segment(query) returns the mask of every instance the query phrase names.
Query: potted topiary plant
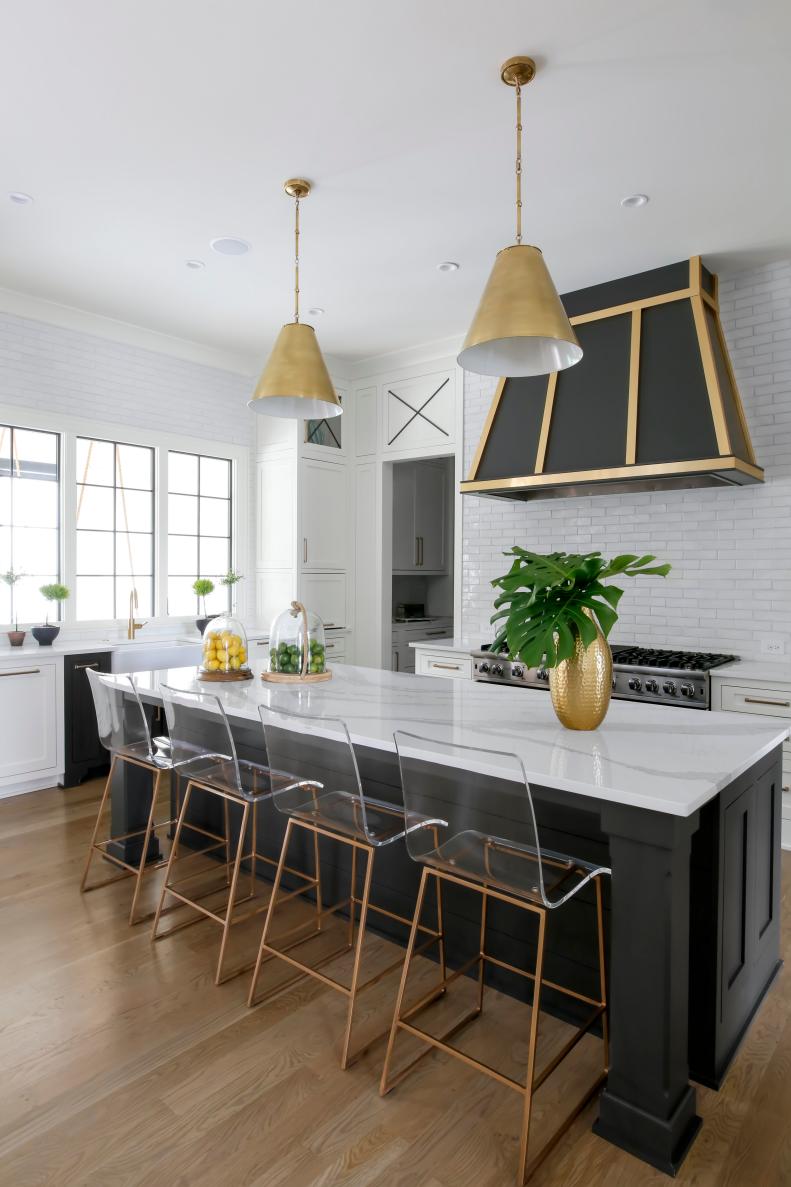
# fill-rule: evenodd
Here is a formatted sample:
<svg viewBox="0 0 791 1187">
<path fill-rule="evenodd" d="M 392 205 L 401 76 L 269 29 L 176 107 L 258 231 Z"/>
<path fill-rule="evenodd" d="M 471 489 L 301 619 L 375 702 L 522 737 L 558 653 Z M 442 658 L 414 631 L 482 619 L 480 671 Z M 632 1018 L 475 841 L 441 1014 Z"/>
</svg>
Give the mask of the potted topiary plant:
<svg viewBox="0 0 791 1187">
<path fill-rule="evenodd" d="M 496 650 L 505 644 L 511 657 L 520 659 L 526 666 L 548 668 L 552 704 L 562 724 L 571 729 L 594 730 L 606 716 L 612 689 L 612 659 L 607 637 L 618 618 L 616 609 L 624 590 L 603 582 L 614 576 L 666 575 L 672 567 L 667 563 L 652 566 L 655 556 L 620 555 L 607 562 L 600 552 L 536 554 L 516 546 L 503 555 L 515 557 L 509 572 L 491 582 L 500 591 L 491 621 L 501 623 L 491 650 Z"/>
<path fill-rule="evenodd" d="M 218 615 L 207 615 L 206 610 L 206 597 L 210 595 L 215 589 L 214 583 L 210 579 L 198 577 L 194 582 L 192 586 L 193 591 L 203 604 L 203 617 L 196 618 L 196 624 L 197 628 L 202 635 L 209 621 Z"/>
<path fill-rule="evenodd" d="M 15 615 L 14 629 L 7 632 L 11 647 L 22 647 L 26 634 L 24 630 L 20 631 L 18 627 L 18 622 Z M 26 574 L 22 573 L 15 573 L 13 569 L 9 569 L 6 573 L 2 574 L 0 579 L 5 583 L 13 590 L 14 585 Z"/>
<path fill-rule="evenodd" d="M 64 585 L 57 582 L 40 586 L 40 593 L 49 602 L 54 602 L 59 604 L 67 599 L 70 595 L 70 590 Z M 32 633 L 40 645 L 51 645 L 60 632 L 60 625 L 49 625 L 47 614 L 44 626 L 32 627 Z"/>
<path fill-rule="evenodd" d="M 235 612 L 235 592 L 234 588 L 238 583 L 244 579 L 243 575 L 234 571 L 233 569 L 229 569 L 227 573 L 220 579 L 221 584 L 225 586 L 229 589 L 231 596 L 231 612 Z"/>
</svg>

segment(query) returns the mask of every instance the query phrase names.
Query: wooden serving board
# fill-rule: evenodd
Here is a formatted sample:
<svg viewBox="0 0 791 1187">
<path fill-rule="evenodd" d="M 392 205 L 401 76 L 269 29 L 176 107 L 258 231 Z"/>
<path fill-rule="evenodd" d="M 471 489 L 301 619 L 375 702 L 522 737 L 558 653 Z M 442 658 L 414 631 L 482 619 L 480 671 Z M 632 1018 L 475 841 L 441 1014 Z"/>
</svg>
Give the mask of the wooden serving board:
<svg viewBox="0 0 791 1187">
<path fill-rule="evenodd" d="M 199 669 L 198 674 L 198 679 L 211 682 L 228 682 L 233 681 L 248 680 L 253 678 L 253 674 L 251 670 L 240 670 L 228 672 L 214 671 L 203 671 Z"/>
<path fill-rule="evenodd" d="M 296 683 L 308 683 L 325 681 L 332 678 L 332 670 L 327 670 L 322 673 L 309 673 L 305 675 L 274 672 L 262 672 L 261 677 L 262 681 L 269 682 Z"/>
</svg>

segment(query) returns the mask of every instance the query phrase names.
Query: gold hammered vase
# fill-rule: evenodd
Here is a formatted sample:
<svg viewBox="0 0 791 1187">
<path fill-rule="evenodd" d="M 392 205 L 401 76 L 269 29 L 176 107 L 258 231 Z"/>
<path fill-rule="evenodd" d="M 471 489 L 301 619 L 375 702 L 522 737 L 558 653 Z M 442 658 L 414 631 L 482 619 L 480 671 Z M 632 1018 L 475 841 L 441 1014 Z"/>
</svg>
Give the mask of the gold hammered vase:
<svg viewBox="0 0 791 1187">
<path fill-rule="evenodd" d="M 605 718 L 610 703 L 612 688 L 612 659 L 610 647 L 593 616 L 587 609 L 583 612 L 595 622 L 597 634 L 596 640 L 587 647 L 577 638 L 574 655 L 548 671 L 552 704 L 558 718 L 565 728 L 579 730 L 595 730 Z"/>
</svg>

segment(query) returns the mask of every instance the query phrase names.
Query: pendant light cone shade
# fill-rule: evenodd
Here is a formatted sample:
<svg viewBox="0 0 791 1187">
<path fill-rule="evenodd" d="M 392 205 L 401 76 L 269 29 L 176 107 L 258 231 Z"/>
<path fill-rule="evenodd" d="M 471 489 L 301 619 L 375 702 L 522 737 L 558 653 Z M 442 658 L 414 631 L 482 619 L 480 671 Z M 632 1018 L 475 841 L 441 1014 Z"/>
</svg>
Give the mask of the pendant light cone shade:
<svg viewBox="0 0 791 1187">
<path fill-rule="evenodd" d="M 513 245 L 499 252 L 458 360 L 460 367 L 487 376 L 512 377 L 546 374 L 567 368 L 580 360 L 583 353 L 560 300 L 539 248 L 528 245 Z"/>
<path fill-rule="evenodd" d="M 300 275 L 300 202 L 311 193 L 311 183 L 303 178 L 291 178 L 284 183 L 285 193 L 294 200 L 294 321 L 282 327 L 248 406 L 258 413 L 282 418 L 315 420 L 334 417 L 343 411 L 319 347 L 314 328 L 299 321 Z"/>
<path fill-rule="evenodd" d="M 516 243 L 499 252 L 458 360 L 462 368 L 483 375 L 503 377 L 522 377 L 553 373 L 576 364 L 583 353 L 559 297 L 540 250 L 522 243 L 522 89 L 534 79 L 537 65 L 531 57 L 517 56 L 508 59 L 500 69 L 501 82 L 515 89 L 516 105 L 515 211 L 516 215 Z"/>
<path fill-rule="evenodd" d="M 322 355 L 313 326 L 295 322 L 284 325 L 279 333 L 249 405 L 255 412 L 283 418 L 318 419 L 336 416 L 343 412 Z"/>
</svg>

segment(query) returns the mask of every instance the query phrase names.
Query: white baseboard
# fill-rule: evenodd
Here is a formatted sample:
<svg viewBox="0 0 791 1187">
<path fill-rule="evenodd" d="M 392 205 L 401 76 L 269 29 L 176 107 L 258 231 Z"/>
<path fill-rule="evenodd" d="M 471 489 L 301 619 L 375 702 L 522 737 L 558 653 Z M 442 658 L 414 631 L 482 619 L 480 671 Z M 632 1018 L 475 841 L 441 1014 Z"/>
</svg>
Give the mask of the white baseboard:
<svg viewBox="0 0 791 1187">
<path fill-rule="evenodd" d="M 51 772 L 46 775 L 5 786 L 0 787 L 0 799 L 8 798 L 46 789 L 51 789 L 62 784 L 64 777 L 64 772 L 53 773 Z"/>
</svg>

